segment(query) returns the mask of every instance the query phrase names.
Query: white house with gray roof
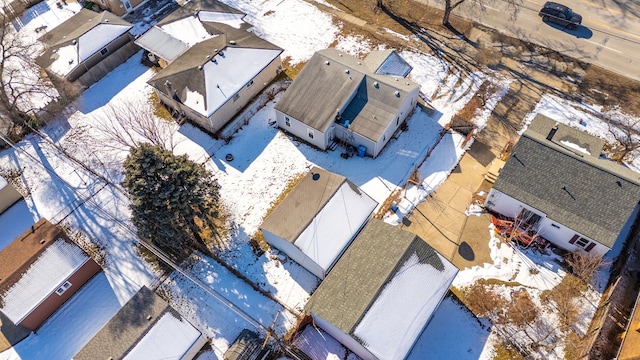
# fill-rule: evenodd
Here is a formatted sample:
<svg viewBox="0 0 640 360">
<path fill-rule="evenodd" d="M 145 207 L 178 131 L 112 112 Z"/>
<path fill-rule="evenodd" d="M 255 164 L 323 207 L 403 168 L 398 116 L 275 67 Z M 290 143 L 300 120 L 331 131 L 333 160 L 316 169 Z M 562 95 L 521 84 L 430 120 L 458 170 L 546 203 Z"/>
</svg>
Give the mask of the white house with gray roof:
<svg viewBox="0 0 640 360">
<path fill-rule="evenodd" d="M 485 205 L 488 209 L 511 218 L 518 218 L 539 235 L 559 247 L 569 251 L 583 250 L 595 254 L 604 254 L 618 242 L 626 240 L 638 216 L 640 196 L 640 174 L 601 156 L 604 141 L 581 131 L 562 124 L 542 115 L 537 115 L 517 143 L 486 198 Z"/>
<path fill-rule="evenodd" d="M 277 123 L 280 128 L 325 151 L 335 141 L 341 141 L 355 147 L 364 146 L 368 155 L 376 158 L 398 128 L 413 111 L 417 103 L 420 86 L 406 77 L 413 68 L 393 50 L 383 50 L 371 52 L 363 61 L 333 48 L 316 52 L 295 79 L 275 106 Z"/>
<path fill-rule="evenodd" d="M 386 223 L 381 220 L 371 219 L 342 256 L 333 269 L 312 295 L 304 309 L 313 317 L 314 323 L 364 360 L 393 360 L 406 358 L 447 292 L 458 271 L 456 267 L 418 236 Z"/>
<path fill-rule="evenodd" d="M 285 254 L 319 278 L 323 279 L 365 223 L 378 203 L 345 177 L 319 168 L 313 167 L 274 209 L 264 221 L 261 228 L 265 241 Z"/>
</svg>

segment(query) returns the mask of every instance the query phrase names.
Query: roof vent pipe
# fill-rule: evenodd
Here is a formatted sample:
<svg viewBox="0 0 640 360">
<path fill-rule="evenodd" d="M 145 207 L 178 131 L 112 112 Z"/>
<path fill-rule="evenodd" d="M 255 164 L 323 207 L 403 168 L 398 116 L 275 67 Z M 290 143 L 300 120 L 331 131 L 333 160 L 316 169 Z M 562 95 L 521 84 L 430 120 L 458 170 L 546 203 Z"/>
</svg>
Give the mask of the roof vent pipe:
<svg viewBox="0 0 640 360">
<path fill-rule="evenodd" d="M 547 140 L 551 141 L 558 129 L 558 123 L 556 122 L 555 124 L 550 130 L 546 138 L 546 140 Z"/>
</svg>

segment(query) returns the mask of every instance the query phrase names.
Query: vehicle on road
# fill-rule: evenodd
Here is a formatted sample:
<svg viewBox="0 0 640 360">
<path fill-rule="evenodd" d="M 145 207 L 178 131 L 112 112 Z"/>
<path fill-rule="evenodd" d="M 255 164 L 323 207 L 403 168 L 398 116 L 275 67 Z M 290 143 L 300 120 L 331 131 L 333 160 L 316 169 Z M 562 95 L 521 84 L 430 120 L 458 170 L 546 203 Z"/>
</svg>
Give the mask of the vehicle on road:
<svg viewBox="0 0 640 360">
<path fill-rule="evenodd" d="M 561 4 L 549 1 L 544 4 L 543 8 L 539 12 L 539 16 L 541 16 L 544 22 L 550 22 L 558 24 L 564 26 L 569 29 L 576 29 L 580 25 L 582 20 L 582 16 L 578 14 L 573 12 L 571 8 Z"/>
</svg>

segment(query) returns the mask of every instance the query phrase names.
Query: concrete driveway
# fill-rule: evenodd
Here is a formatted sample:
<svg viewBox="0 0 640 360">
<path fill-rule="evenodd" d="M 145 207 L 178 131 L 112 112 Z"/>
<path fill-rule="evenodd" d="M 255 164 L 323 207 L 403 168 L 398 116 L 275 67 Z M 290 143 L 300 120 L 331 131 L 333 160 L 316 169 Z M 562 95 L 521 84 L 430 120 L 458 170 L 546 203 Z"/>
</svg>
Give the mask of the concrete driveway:
<svg viewBox="0 0 640 360">
<path fill-rule="evenodd" d="M 426 200 L 419 204 L 407 218 L 404 225 L 401 225 L 404 229 L 418 235 L 459 268 L 462 269 L 476 265 L 482 266 L 485 262 L 492 263 L 488 244 L 490 216 L 486 214 L 466 216 L 465 212 L 473 201 L 477 200 L 477 193 L 483 190 L 488 191 L 491 185 L 483 178 L 490 161 L 496 156 L 477 141 L 461 159 L 458 165 L 445 182 L 434 191 Z"/>
</svg>

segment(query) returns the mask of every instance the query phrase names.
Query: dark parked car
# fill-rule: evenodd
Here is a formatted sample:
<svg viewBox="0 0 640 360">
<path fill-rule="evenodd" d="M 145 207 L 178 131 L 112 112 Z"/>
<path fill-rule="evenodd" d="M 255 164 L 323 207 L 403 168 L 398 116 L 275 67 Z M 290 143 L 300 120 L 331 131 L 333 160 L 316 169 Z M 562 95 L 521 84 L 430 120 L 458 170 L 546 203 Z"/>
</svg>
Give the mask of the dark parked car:
<svg viewBox="0 0 640 360">
<path fill-rule="evenodd" d="M 539 16 L 541 16 L 544 22 L 552 22 L 566 27 L 570 29 L 576 29 L 580 25 L 582 20 L 582 16 L 578 14 L 573 12 L 569 7 L 553 2 L 549 1 L 544 4 L 543 8 L 539 12 Z"/>
</svg>

